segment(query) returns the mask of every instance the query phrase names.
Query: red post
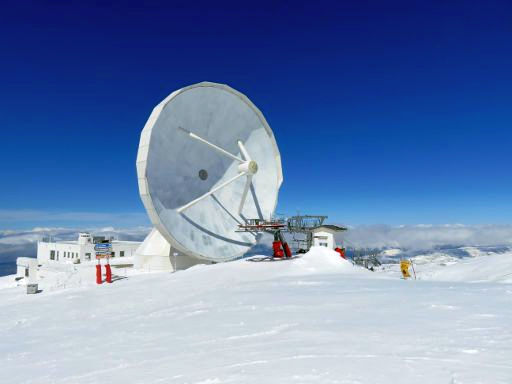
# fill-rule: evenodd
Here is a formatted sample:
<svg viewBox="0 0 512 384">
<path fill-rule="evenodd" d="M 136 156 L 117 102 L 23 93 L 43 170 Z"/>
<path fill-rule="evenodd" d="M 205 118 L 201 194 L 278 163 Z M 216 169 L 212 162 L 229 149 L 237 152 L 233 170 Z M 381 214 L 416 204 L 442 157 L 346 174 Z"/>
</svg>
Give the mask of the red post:
<svg viewBox="0 0 512 384">
<path fill-rule="evenodd" d="M 96 266 L 96 283 L 98 284 L 102 284 L 102 278 L 101 265 L 99 262 Z"/>
<path fill-rule="evenodd" d="M 106 282 L 108 283 L 112 283 L 112 277 L 111 268 L 109 263 L 108 262 L 105 266 L 106 272 Z"/>
<path fill-rule="evenodd" d="M 281 242 L 279 241 L 274 241 L 273 244 L 273 257 L 282 258 L 284 257 L 284 253 L 282 249 L 281 248 Z"/>
<path fill-rule="evenodd" d="M 288 243 L 285 242 L 283 245 L 284 251 L 287 258 L 291 258 L 292 257 L 292 253 L 289 247 Z"/>
</svg>

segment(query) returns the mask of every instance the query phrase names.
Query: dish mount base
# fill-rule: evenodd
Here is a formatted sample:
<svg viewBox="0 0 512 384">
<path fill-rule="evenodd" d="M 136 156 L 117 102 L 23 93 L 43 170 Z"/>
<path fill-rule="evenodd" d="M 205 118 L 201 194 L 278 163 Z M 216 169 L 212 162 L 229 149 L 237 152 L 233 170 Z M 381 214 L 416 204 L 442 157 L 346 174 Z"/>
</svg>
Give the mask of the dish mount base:
<svg viewBox="0 0 512 384">
<path fill-rule="evenodd" d="M 136 252 L 134 258 L 134 264 L 135 268 L 148 271 L 171 271 L 182 270 L 198 264 L 208 264 L 208 262 L 194 258 L 182 253 L 171 247 L 170 243 L 166 240 L 156 228 L 153 228 L 139 247 Z"/>
</svg>

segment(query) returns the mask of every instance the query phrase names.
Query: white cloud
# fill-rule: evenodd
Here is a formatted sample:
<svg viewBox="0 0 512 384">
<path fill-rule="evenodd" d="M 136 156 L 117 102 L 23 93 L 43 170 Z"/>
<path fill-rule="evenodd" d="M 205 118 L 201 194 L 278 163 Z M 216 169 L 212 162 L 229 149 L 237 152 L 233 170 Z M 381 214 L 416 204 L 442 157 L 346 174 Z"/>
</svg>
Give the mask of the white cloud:
<svg viewBox="0 0 512 384">
<path fill-rule="evenodd" d="M 423 224 L 421 225 L 409 225 L 395 226 L 383 225 L 361 226 L 352 227 L 345 233 L 339 237 L 347 240 L 347 245 L 359 247 L 382 248 L 429 249 L 434 247 L 451 245 L 458 246 L 512 245 L 512 225 L 464 225 L 460 224 L 430 225 Z"/>
</svg>

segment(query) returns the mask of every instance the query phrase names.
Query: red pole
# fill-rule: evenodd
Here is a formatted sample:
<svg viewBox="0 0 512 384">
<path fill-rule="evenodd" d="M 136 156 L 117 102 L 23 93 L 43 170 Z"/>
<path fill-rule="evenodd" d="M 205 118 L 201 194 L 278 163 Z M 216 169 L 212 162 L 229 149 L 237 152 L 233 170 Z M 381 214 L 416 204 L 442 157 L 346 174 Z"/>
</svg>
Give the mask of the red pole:
<svg viewBox="0 0 512 384">
<path fill-rule="evenodd" d="M 287 258 L 291 258 L 292 257 L 292 253 L 289 247 L 288 243 L 285 242 L 283 245 L 284 251 Z"/>
<path fill-rule="evenodd" d="M 98 264 L 96 266 L 96 283 L 98 284 L 102 284 L 102 280 L 101 265 L 99 261 L 98 260 Z"/>
<path fill-rule="evenodd" d="M 282 249 L 281 248 L 281 242 L 279 241 L 274 241 L 273 244 L 273 257 L 278 258 L 282 258 L 284 257 L 284 253 Z"/>
<path fill-rule="evenodd" d="M 112 276 L 110 264 L 107 261 L 106 267 L 105 265 L 106 271 L 106 282 L 108 283 L 112 283 Z"/>
</svg>

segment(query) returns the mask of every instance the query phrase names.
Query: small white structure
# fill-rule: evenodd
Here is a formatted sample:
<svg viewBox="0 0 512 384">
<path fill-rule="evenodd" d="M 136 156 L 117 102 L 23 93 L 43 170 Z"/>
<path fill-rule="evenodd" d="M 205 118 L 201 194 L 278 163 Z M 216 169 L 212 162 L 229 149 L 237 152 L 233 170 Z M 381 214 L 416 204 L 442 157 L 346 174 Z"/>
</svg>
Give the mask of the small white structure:
<svg viewBox="0 0 512 384">
<path fill-rule="evenodd" d="M 27 282 L 33 282 L 37 281 L 37 274 L 38 260 L 34 258 L 24 257 L 19 257 L 16 259 L 17 269 L 17 278 L 25 278 Z"/>
<path fill-rule="evenodd" d="M 334 236 L 337 232 L 345 231 L 346 228 L 334 225 L 322 225 L 317 227 L 312 230 L 313 242 L 312 246 L 323 246 L 334 250 L 337 246 Z"/>
<path fill-rule="evenodd" d="M 87 262 L 92 262 L 96 261 L 94 245 L 108 239 L 102 236 L 93 237 L 90 233 L 80 233 L 76 241 L 50 241 L 48 238 L 38 242 L 37 247 L 37 261 L 40 264 L 54 263 L 77 264 Z M 130 257 L 134 255 L 141 242 L 111 240 L 112 248 L 112 253 L 111 258 L 124 257 Z"/>
</svg>

